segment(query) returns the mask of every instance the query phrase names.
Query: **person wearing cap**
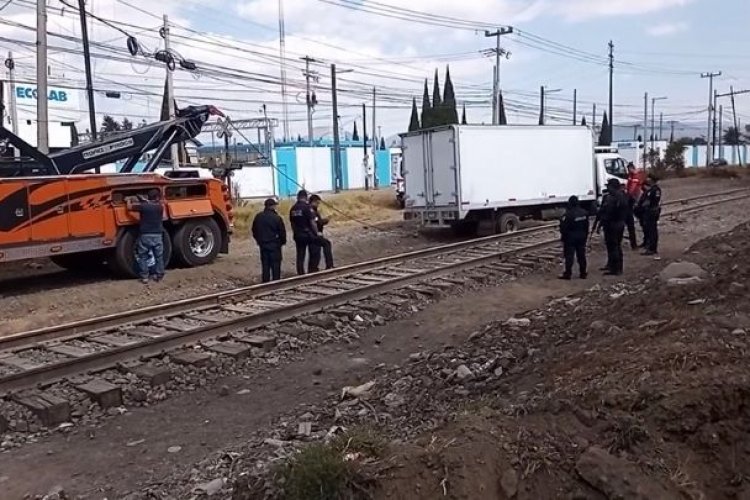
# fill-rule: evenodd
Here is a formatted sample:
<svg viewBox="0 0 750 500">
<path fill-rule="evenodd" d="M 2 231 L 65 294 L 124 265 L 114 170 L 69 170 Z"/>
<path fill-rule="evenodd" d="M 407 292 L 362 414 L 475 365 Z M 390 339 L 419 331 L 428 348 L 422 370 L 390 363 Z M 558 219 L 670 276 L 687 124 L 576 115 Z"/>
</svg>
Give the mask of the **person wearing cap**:
<svg viewBox="0 0 750 500">
<path fill-rule="evenodd" d="M 296 248 L 296 268 L 298 275 L 303 275 L 306 273 L 305 264 L 308 251 L 310 251 L 312 257 L 316 251 L 315 247 L 318 234 L 317 225 L 315 221 L 315 215 L 308 201 L 308 194 L 306 190 L 302 189 L 297 193 L 297 200 L 290 210 L 289 216 Z"/>
<path fill-rule="evenodd" d="M 286 243 L 287 238 L 286 229 L 283 220 L 277 213 L 278 202 L 274 199 L 270 198 L 264 201 L 264 210 L 256 215 L 252 224 L 252 235 L 259 248 L 262 268 L 262 283 L 281 279 L 282 248 Z"/>
<path fill-rule="evenodd" d="M 563 245 L 565 264 L 565 269 L 563 274 L 560 279 L 567 280 L 571 280 L 574 261 L 577 260 L 581 279 L 587 279 L 587 270 L 586 247 L 589 234 L 589 213 L 580 206 L 579 198 L 576 196 L 571 196 L 568 201 L 567 210 L 560 220 L 560 228 L 561 240 Z"/>
<path fill-rule="evenodd" d="M 142 283 L 149 284 L 149 277 L 158 282 L 162 280 L 165 274 L 163 231 L 163 207 L 160 189 L 151 189 L 147 195 L 147 199 L 136 200 L 128 199 L 127 204 L 128 210 L 139 214 L 139 235 L 136 242 L 135 257 L 138 274 Z M 149 262 L 153 256 L 153 267 Z"/>
<path fill-rule="evenodd" d="M 332 269 L 334 265 L 331 241 L 323 236 L 324 227 L 329 223 L 329 219 L 321 216 L 319 209 L 322 200 L 319 195 L 314 194 L 309 197 L 310 205 L 315 215 L 315 219 L 318 232 L 318 236 L 315 241 L 315 244 L 310 247 L 309 273 L 318 272 L 322 251 L 325 262 L 326 269 Z"/>
<path fill-rule="evenodd" d="M 621 187 L 619 180 L 615 178 L 610 178 L 607 184 L 607 191 L 603 199 L 597 215 L 597 222 L 603 231 L 607 253 L 607 264 L 605 268 L 605 275 L 622 275 L 624 266 L 622 244 L 627 217 L 629 210 L 627 196 Z"/>
<path fill-rule="evenodd" d="M 658 228 L 658 223 L 661 212 L 661 204 L 662 192 L 655 175 L 651 173 L 648 175 L 644 186 L 645 188 L 638 205 L 642 217 L 644 233 L 644 255 L 654 256 L 658 255 L 658 243 L 659 239 Z"/>
</svg>

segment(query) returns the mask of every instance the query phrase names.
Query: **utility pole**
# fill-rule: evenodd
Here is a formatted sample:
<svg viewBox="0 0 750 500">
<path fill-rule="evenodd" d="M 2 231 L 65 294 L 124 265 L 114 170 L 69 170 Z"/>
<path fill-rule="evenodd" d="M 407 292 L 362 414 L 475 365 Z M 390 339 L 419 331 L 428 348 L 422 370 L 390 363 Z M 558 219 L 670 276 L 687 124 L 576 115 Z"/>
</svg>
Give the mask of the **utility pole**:
<svg viewBox="0 0 750 500">
<path fill-rule="evenodd" d="M 544 125 L 545 123 L 545 87 L 541 85 L 540 92 L 540 112 L 539 125 Z"/>
<path fill-rule="evenodd" d="M 87 22 L 86 19 L 85 0 L 78 0 L 79 14 L 81 26 L 82 41 L 83 47 L 86 82 L 86 89 L 89 108 L 90 135 L 92 142 L 97 140 L 97 129 L 92 75 L 90 51 Z"/>
<path fill-rule="evenodd" d="M 614 137 L 613 133 L 614 127 L 613 102 L 613 84 L 614 62 L 614 43 L 610 40 L 608 45 L 609 49 L 609 118 L 609 126 L 612 133 L 608 134 L 613 140 Z"/>
<path fill-rule="evenodd" d="M 730 85 L 731 101 L 733 113 L 733 117 L 734 127 L 737 134 L 739 134 L 739 125 L 737 119 L 736 109 L 735 102 L 735 93 L 732 85 L 731 87 Z M 736 146 L 739 166 L 743 166 L 743 160 L 741 155 L 739 141 L 735 141 L 737 142 Z M 743 91 L 746 92 L 750 92 L 750 91 Z"/>
<path fill-rule="evenodd" d="M 485 37 L 496 37 L 496 48 L 494 49 L 495 57 L 495 64 L 493 72 L 493 96 L 492 100 L 493 106 L 493 111 L 492 124 L 495 125 L 499 124 L 499 95 L 501 87 L 500 86 L 500 57 L 508 53 L 501 48 L 500 40 L 502 36 L 514 33 L 512 27 L 503 27 L 493 32 L 485 31 Z"/>
<path fill-rule="evenodd" d="M 342 178 L 340 152 L 340 144 L 338 118 L 338 105 L 337 98 L 336 75 L 336 64 L 331 64 L 331 83 L 332 95 L 333 117 L 333 131 L 334 143 L 333 147 L 334 157 L 334 164 L 335 184 L 334 188 L 336 193 L 340 192 L 342 188 Z"/>
<path fill-rule="evenodd" d="M 375 190 L 377 188 L 376 157 L 377 144 L 376 125 L 376 98 L 377 94 L 376 87 L 373 87 L 372 115 L 372 175 L 371 184 Z"/>
<path fill-rule="evenodd" d="M 671 127 L 670 140 L 673 140 L 674 138 L 675 126 L 676 122 L 675 121 L 671 121 L 669 122 Z"/>
<path fill-rule="evenodd" d="M 573 102 L 573 125 L 577 125 L 577 89 L 574 89 Z"/>
<path fill-rule="evenodd" d="M 306 95 L 307 115 L 308 137 L 309 145 L 313 146 L 314 139 L 313 132 L 313 111 L 316 104 L 315 99 L 311 90 L 311 79 L 314 78 L 317 80 L 317 73 L 311 73 L 310 68 L 310 63 L 317 62 L 315 59 L 306 56 L 302 58 L 306 64 L 304 75 L 306 79 Z"/>
<path fill-rule="evenodd" d="M 712 159 L 716 159 L 716 152 L 717 136 L 716 138 L 717 130 L 717 120 L 718 98 L 718 90 L 714 90 L 713 110 L 712 119 Z"/>
<path fill-rule="evenodd" d="M 37 0 L 36 52 L 37 60 L 36 74 L 37 86 L 37 147 L 41 152 L 45 154 L 49 152 L 48 107 L 48 91 L 47 44 L 47 13 L 46 0 Z"/>
<path fill-rule="evenodd" d="M 15 63 L 12 52 L 8 51 L 8 56 L 5 62 L 5 65 L 8 70 L 9 90 L 9 97 L 8 101 L 10 109 L 9 114 L 11 121 L 11 131 L 16 135 L 18 135 L 18 124 L 17 109 L 15 83 Z"/>
<path fill-rule="evenodd" d="M 660 112 L 659 129 L 658 141 L 662 141 L 663 125 L 663 112 Z"/>
<path fill-rule="evenodd" d="M 719 105 L 719 110 L 718 135 L 718 144 L 719 144 L 717 156 L 719 158 L 723 158 L 723 105 Z"/>
<path fill-rule="evenodd" d="M 596 128 L 597 108 L 596 103 L 593 104 L 592 117 L 592 127 L 594 130 L 594 132 Z"/>
<path fill-rule="evenodd" d="M 169 111 L 169 115 L 170 119 L 175 119 L 174 87 L 172 70 L 171 72 L 168 64 L 165 64 L 167 83 L 167 103 Z M 166 53 L 170 51 L 170 33 L 168 15 L 163 15 L 163 35 Z M 171 145 L 171 153 L 172 165 L 174 169 L 179 168 L 179 151 L 177 143 Z"/>
<path fill-rule="evenodd" d="M 283 138 L 285 141 L 289 139 L 289 118 L 287 92 L 286 58 L 285 41 L 285 26 L 283 0 L 278 0 L 278 12 L 279 34 L 280 66 L 281 87 L 282 99 L 283 125 Z"/>
<path fill-rule="evenodd" d="M 363 131 L 363 135 L 362 139 L 363 145 L 363 168 L 365 175 L 365 187 L 366 191 L 369 191 L 369 178 L 368 174 L 369 166 L 369 155 L 367 139 L 367 116 L 366 105 L 364 102 L 362 105 Z"/>
<path fill-rule="evenodd" d="M 643 166 L 644 172 L 647 167 L 647 160 L 648 152 L 646 147 L 647 143 L 647 136 L 646 136 L 648 128 L 648 92 L 646 92 L 644 98 L 644 118 L 643 131 Z"/>
<path fill-rule="evenodd" d="M 651 120 L 651 150 L 655 150 L 656 131 L 655 130 L 655 105 L 656 101 L 665 100 L 668 98 L 666 97 L 652 97 Z"/>
<path fill-rule="evenodd" d="M 701 78 L 709 78 L 709 93 L 708 116 L 708 127 L 706 139 L 707 144 L 706 165 L 707 166 L 711 163 L 712 157 L 711 131 L 712 129 L 712 114 L 714 110 L 712 101 L 714 93 L 713 86 L 713 79 L 722 75 L 721 71 L 716 72 L 701 73 Z"/>
</svg>

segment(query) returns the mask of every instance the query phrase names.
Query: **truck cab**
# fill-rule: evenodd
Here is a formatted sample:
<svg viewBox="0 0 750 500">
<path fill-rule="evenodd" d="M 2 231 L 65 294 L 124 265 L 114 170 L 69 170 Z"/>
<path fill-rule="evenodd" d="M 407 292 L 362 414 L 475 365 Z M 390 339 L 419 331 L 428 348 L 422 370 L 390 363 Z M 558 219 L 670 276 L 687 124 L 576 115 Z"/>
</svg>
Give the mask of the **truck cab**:
<svg viewBox="0 0 750 500">
<path fill-rule="evenodd" d="M 628 163 L 618 152 L 616 148 L 607 148 L 597 147 L 595 150 L 596 165 L 599 188 L 599 196 L 610 179 L 614 178 L 623 183 L 627 182 L 628 174 L 627 167 Z"/>
</svg>

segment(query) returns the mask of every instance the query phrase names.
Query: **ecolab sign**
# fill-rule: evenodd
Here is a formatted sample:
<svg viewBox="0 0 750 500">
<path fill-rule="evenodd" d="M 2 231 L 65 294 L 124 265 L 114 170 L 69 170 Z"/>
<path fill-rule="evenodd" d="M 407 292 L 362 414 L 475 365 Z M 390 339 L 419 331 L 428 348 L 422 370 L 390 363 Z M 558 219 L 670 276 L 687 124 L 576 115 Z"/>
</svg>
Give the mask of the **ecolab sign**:
<svg viewBox="0 0 750 500">
<path fill-rule="evenodd" d="M 48 101 L 50 107 L 60 109 L 69 109 L 78 110 L 78 92 L 69 90 L 54 88 L 49 88 Z M 38 92 L 36 86 L 17 86 L 15 90 L 15 96 L 19 105 L 36 105 L 36 101 L 38 96 Z"/>
</svg>

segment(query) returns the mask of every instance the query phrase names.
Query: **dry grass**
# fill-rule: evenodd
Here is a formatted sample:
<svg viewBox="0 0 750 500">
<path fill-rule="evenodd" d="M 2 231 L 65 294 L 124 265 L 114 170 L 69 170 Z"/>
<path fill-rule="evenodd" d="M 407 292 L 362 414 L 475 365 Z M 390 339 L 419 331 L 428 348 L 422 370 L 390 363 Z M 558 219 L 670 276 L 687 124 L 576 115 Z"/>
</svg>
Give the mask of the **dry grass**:
<svg viewBox="0 0 750 500">
<path fill-rule="evenodd" d="M 384 188 L 376 191 L 350 191 L 338 194 L 321 195 L 323 199 L 321 210 L 325 217 L 330 217 L 332 227 L 355 223 L 375 223 L 395 220 L 400 217 L 400 211 L 395 199 L 395 192 L 389 188 Z M 235 208 L 235 229 L 243 234 L 247 232 L 256 214 L 263 209 L 263 200 L 256 200 Z M 286 220 L 289 211 L 295 200 L 291 199 L 281 199 L 278 211 Z"/>
</svg>

